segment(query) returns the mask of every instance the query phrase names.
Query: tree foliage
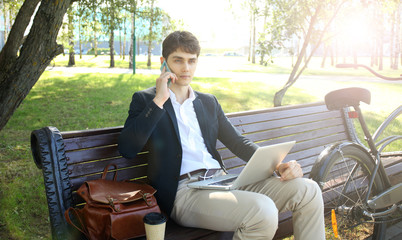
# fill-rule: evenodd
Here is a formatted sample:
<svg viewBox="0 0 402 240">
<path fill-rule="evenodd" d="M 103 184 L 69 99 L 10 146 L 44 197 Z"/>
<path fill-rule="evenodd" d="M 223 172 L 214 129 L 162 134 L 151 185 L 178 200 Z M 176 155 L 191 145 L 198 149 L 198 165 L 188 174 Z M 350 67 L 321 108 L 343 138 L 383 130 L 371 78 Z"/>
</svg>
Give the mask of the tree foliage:
<svg viewBox="0 0 402 240">
<path fill-rule="evenodd" d="M 80 50 L 82 42 L 91 42 L 96 56 L 99 38 L 105 35 L 109 42 L 111 58 L 110 67 L 114 67 L 114 33 L 122 28 L 123 19 L 128 15 L 121 12 L 136 13 L 131 15 L 133 21 L 136 16 L 149 20 L 150 25 L 148 34 L 143 36 L 151 42 L 160 40 L 166 29 L 170 25 L 167 21 L 168 15 L 159 9 L 146 4 L 139 6 L 144 0 L 82 0 L 73 5 L 69 12 L 68 17 L 64 18 L 65 14 L 75 0 L 53 1 L 29 0 L 3 0 L 0 5 L 7 23 L 13 26 L 8 33 L 6 26 L 5 44 L 0 53 L 0 130 L 5 126 L 10 117 L 26 96 L 54 57 L 63 52 L 64 46 L 69 46 L 70 61 L 68 65 L 74 65 L 74 50 L 76 45 L 74 33 L 78 32 Z M 142 15 L 138 14 L 139 7 L 148 9 L 149 14 Z M 155 1 L 148 0 L 144 3 L 150 3 Z M 24 32 L 29 30 L 28 34 L 24 36 Z M 63 30 L 59 32 L 63 25 Z M 59 38 L 59 43 L 55 40 Z M 30 28 L 31 19 L 33 20 Z"/>
<path fill-rule="evenodd" d="M 293 85 L 306 67 L 309 61 L 318 47 L 321 43 L 332 22 L 346 0 L 266 0 L 256 4 L 256 0 L 248 0 L 248 4 L 254 4 L 259 17 L 264 17 L 264 22 L 263 27 L 259 34 L 258 43 L 258 52 L 261 58 L 260 63 L 265 65 L 272 61 L 272 56 L 277 52 L 284 49 L 292 56 L 296 51 L 298 57 L 287 82 L 275 95 L 274 102 L 274 106 L 280 106 L 287 89 Z M 296 50 L 292 45 L 299 45 Z M 303 58 L 305 61 L 303 66 L 301 66 Z M 309 45 L 311 50 L 307 52 Z"/>
<path fill-rule="evenodd" d="M 145 0 L 144 5 L 141 9 L 140 15 L 143 20 L 141 23 L 143 31 L 141 33 L 141 37 L 148 42 L 148 52 L 147 50 L 148 55 L 147 66 L 151 68 L 151 61 L 152 51 L 155 43 L 161 41 L 163 37 L 170 25 L 168 21 L 170 19 L 167 13 L 160 8 L 155 6 L 156 0 Z"/>
<path fill-rule="evenodd" d="M 6 42 L 0 53 L 0 130 L 4 127 L 9 119 L 37 81 L 47 66 L 54 57 L 63 51 L 63 47 L 56 42 L 57 36 L 62 24 L 63 17 L 73 1 L 69 0 L 55 2 L 51 1 L 30 0 L 23 3 L 16 17 Z M 24 34 L 30 23 L 32 17 L 33 19 L 32 25 L 26 38 Z M 39 1 L 40 4 L 36 12 Z"/>
<path fill-rule="evenodd" d="M 280 53 L 298 57 L 296 63 L 292 63 L 293 69 L 286 84 L 275 96 L 274 105 L 280 106 L 284 95 L 289 87 L 293 85 L 302 73 L 308 67 L 308 63 L 318 48 L 323 57 L 322 66 L 324 66 L 327 53 L 331 54 L 331 63 L 334 64 L 339 58 L 334 59 L 334 54 L 341 55 L 346 62 L 346 56 L 352 56 L 356 64 L 359 51 L 367 54 L 367 48 L 371 49 L 372 65 L 377 65 L 380 71 L 383 67 L 383 56 L 385 51 L 390 53 L 391 68 L 397 68 L 400 60 L 402 65 L 401 42 L 401 16 L 402 12 L 401 1 L 395 0 L 243 0 L 243 9 L 250 15 L 250 52 L 249 61 L 255 63 L 255 59 L 251 57 L 254 51 L 260 55 L 260 64 L 266 65 L 271 63 L 275 54 Z M 370 47 L 357 43 L 356 38 L 363 38 L 357 34 L 365 25 L 370 26 L 367 31 L 366 40 L 370 37 Z M 364 22 L 356 16 L 364 16 Z M 252 43 L 257 39 L 257 47 Z M 229 0 L 230 5 L 237 1 Z M 255 36 L 256 28 L 258 37 Z M 389 45 L 389 50 L 384 48 Z"/>
</svg>

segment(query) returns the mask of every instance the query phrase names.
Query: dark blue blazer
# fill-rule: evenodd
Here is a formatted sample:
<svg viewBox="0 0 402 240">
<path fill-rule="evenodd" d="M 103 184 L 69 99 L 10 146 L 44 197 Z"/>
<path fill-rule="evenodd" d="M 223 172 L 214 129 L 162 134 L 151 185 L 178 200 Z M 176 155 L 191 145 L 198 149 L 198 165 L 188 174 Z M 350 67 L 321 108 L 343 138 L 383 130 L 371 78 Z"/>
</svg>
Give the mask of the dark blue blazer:
<svg viewBox="0 0 402 240">
<path fill-rule="evenodd" d="M 129 111 L 129 115 L 119 138 L 118 149 L 124 158 L 133 159 L 147 144 L 150 154 L 148 161 L 148 171 L 147 175 L 151 185 L 157 190 L 156 196 L 158 203 L 162 210 L 169 216 L 172 210 L 178 185 L 182 160 L 182 150 L 177 121 L 171 101 L 168 99 L 161 110 L 153 101 L 157 89 L 153 87 L 148 89 L 134 93 Z M 210 94 L 206 94 L 195 91 L 195 99 L 193 103 L 204 141 L 209 152 L 220 164 L 224 168 L 222 160 L 216 149 L 217 138 L 235 154 L 243 160 L 248 161 L 258 146 L 240 134 L 228 120 L 216 98 Z"/>
</svg>

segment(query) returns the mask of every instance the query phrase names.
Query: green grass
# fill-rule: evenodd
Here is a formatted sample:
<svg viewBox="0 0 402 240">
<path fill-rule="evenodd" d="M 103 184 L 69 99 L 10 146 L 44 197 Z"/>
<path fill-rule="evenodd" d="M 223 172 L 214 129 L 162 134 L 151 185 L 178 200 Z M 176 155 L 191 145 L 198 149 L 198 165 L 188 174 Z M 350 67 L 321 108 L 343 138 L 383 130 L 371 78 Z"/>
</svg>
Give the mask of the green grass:
<svg viewBox="0 0 402 240">
<path fill-rule="evenodd" d="M 156 75 L 106 74 L 77 74 L 66 72 L 45 72 L 15 113 L 0 134 L 0 239 L 50 239 L 50 232 L 47 206 L 44 190 L 41 170 L 37 169 L 31 157 L 29 139 L 31 131 L 47 126 L 55 126 L 62 131 L 87 129 L 118 126 L 124 123 L 131 97 L 134 92 L 154 85 Z M 372 104 L 361 106 L 367 115 L 369 126 L 372 132 L 401 101 L 402 84 L 391 83 L 331 81 L 323 80 L 300 80 L 289 90 L 283 101 L 284 105 L 321 101 L 328 91 L 342 87 L 357 86 L 368 88 L 372 93 Z M 217 96 L 225 112 L 233 112 L 272 107 L 273 94 L 285 84 L 282 80 L 274 79 L 258 79 L 228 78 L 195 78 L 192 85 L 194 89 L 211 93 Z M 217 57 L 214 61 L 204 58 L 200 63 L 200 69 L 208 68 L 208 65 L 216 64 L 226 59 Z M 399 118 L 391 128 L 392 133 L 400 133 L 402 119 Z M 239 69 L 249 69 L 254 67 L 247 65 L 243 66 L 239 61 Z M 401 150 L 401 144 L 395 146 L 390 150 Z M 220 70 L 230 70 L 227 66 L 222 64 Z M 234 64 L 241 59 L 228 59 Z M 158 61 L 154 61 L 156 68 Z M 261 66 L 254 66 L 258 70 Z M 90 64 L 88 59 L 84 61 Z"/>
</svg>

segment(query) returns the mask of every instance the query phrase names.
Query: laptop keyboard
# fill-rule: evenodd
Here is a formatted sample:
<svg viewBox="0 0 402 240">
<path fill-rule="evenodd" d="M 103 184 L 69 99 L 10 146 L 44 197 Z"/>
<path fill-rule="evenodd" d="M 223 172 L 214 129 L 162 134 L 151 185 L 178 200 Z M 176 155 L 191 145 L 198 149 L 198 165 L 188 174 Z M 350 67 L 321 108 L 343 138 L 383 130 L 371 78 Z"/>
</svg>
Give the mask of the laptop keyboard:
<svg viewBox="0 0 402 240">
<path fill-rule="evenodd" d="M 209 185 L 218 185 L 227 186 L 232 185 L 233 181 L 238 177 L 236 175 L 235 177 L 229 178 L 221 181 L 215 182 L 208 184 Z"/>
</svg>

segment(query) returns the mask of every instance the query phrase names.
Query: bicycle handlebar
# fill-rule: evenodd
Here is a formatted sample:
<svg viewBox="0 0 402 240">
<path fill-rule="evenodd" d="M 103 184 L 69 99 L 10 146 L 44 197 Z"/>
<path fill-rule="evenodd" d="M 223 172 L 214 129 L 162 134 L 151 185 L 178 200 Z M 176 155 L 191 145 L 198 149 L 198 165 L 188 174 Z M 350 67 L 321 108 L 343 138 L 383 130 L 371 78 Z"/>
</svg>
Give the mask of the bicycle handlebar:
<svg viewBox="0 0 402 240">
<path fill-rule="evenodd" d="M 361 67 L 365 68 L 369 71 L 374 75 L 385 80 L 394 81 L 402 80 L 402 77 L 388 77 L 380 74 L 375 71 L 371 68 L 365 65 L 361 64 L 337 64 L 336 67 L 339 68 L 354 68 Z"/>
</svg>

